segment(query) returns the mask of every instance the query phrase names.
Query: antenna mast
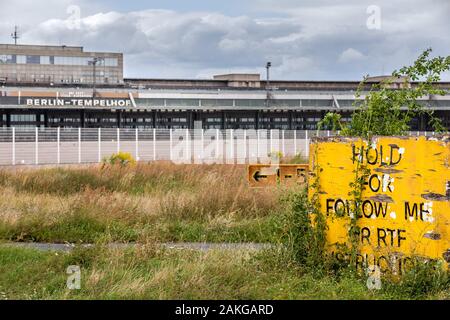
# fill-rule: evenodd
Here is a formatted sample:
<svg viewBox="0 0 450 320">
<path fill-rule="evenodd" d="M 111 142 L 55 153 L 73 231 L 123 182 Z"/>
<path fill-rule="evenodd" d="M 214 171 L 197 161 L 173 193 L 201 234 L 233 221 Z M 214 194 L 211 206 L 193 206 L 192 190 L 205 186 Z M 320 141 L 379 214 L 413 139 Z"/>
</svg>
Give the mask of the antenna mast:
<svg viewBox="0 0 450 320">
<path fill-rule="evenodd" d="M 18 29 L 17 24 L 14 29 L 14 31 L 15 32 L 11 33 L 11 36 L 14 40 L 15 45 L 17 45 L 17 41 L 20 37 L 18 31 Z"/>
</svg>

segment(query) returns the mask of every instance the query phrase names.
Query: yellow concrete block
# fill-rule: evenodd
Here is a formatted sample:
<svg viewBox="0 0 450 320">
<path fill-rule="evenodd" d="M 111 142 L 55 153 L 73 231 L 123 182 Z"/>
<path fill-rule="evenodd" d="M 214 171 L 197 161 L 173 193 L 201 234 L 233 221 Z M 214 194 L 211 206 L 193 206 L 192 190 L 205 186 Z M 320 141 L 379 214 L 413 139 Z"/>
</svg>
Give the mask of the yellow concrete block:
<svg viewBox="0 0 450 320">
<path fill-rule="evenodd" d="M 450 136 L 436 137 L 376 137 L 369 143 L 360 139 L 339 137 L 314 139 L 311 144 L 310 169 L 310 187 L 314 180 L 319 182 L 320 189 L 318 194 L 322 213 L 326 216 L 328 228 L 327 237 L 330 252 L 335 252 L 337 244 L 348 243 L 348 230 L 354 211 L 354 197 L 348 194 L 353 190 L 349 185 L 355 181 L 356 167 L 363 165 L 370 169 L 370 175 L 365 180 L 361 208 L 362 214 L 358 217 L 357 224 L 360 228 L 359 241 L 359 262 L 366 266 L 378 265 L 382 271 L 400 269 L 410 262 L 410 256 L 418 256 L 446 261 L 450 264 Z M 309 192 L 310 198 L 316 191 L 310 188 Z M 336 212 L 343 213 L 342 217 L 337 217 Z"/>
</svg>

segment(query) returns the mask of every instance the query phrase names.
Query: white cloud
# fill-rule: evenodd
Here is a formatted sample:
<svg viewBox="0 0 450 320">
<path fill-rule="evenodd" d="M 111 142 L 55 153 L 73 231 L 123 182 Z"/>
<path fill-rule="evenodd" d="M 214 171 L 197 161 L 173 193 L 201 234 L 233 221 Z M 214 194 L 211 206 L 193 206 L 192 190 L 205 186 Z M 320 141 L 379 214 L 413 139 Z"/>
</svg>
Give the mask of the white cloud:
<svg viewBox="0 0 450 320">
<path fill-rule="evenodd" d="M 319 69 L 312 58 L 304 57 L 300 57 L 284 56 L 280 66 L 274 70 L 273 74 L 274 78 L 292 79 L 300 79 L 305 80 L 309 74 L 316 74 L 321 73 Z"/>
<path fill-rule="evenodd" d="M 356 50 L 352 48 L 348 48 L 341 53 L 338 59 L 339 62 L 344 63 L 348 63 L 360 61 L 365 59 L 367 57 L 366 56 L 357 50 Z"/>
</svg>

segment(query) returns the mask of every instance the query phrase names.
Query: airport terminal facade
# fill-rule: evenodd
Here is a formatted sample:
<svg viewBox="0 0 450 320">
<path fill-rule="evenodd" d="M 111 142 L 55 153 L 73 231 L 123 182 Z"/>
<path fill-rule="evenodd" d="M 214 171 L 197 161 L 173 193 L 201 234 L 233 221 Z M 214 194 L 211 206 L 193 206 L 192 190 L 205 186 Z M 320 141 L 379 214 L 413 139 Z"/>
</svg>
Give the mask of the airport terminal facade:
<svg viewBox="0 0 450 320">
<path fill-rule="evenodd" d="M 233 74 L 216 76 L 210 80 L 188 79 L 131 79 L 123 77 L 123 56 L 119 53 L 84 52 L 82 47 L 31 46 L 17 45 L 0 45 L 0 127 L 121 128 L 193 128 L 196 121 L 201 121 L 203 128 L 232 129 L 258 129 L 313 130 L 317 128 L 317 123 L 329 110 L 340 113 L 344 121 L 349 119 L 354 108 L 355 94 L 359 83 L 355 81 L 293 81 L 261 80 L 259 74 Z M 450 93 L 445 96 L 424 97 L 421 102 L 433 111 L 450 130 Z M 431 131 L 426 116 L 412 120 L 412 130 Z M 441 82 L 435 85 L 450 91 L 450 82 Z M 393 90 L 398 89 L 404 82 L 393 83 Z M 380 80 L 374 77 L 373 82 Z"/>
</svg>

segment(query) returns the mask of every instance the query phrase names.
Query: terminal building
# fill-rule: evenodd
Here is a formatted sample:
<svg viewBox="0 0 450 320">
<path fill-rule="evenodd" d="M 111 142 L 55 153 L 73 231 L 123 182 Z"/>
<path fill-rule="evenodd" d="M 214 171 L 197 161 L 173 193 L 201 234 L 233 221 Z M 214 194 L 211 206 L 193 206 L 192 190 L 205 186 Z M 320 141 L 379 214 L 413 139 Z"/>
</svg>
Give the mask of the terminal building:
<svg viewBox="0 0 450 320">
<path fill-rule="evenodd" d="M 341 113 L 343 121 L 348 121 L 354 109 L 355 94 L 359 81 L 269 81 L 261 79 L 259 74 L 232 74 L 215 76 L 211 79 L 132 79 L 123 77 L 123 55 L 118 53 L 85 52 L 82 47 L 52 46 L 0 45 L 0 127 L 125 128 L 193 128 L 196 121 L 201 121 L 204 128 L 231 129 L 280 129 L 311 130 L 317 129 L 317 123 L 330 111 Z M 450 129 L 450 82 L 438 82 L 435 86 L 448 91 L 448 95 L 423 97 L 421 103 L 433 110 L 446 127 Z M 428 131 L 432 130 L 425 115 L 411 122 L 412 130 Z M 400 88 L 405 82 L 401 79 L 392 83 L 392 91 Z M 382 78 L 371 78 L 364 89 L 369 90 L 372 83 L 381 82 Z M 410 82 L 408 86 L 417 86 L 416 82 Z"/>
<path fill-rule="evenodd" d="M 67 84 L 73 85 L 84 84 L 95 84 L 93 83 L 116 85 L 123 83 L 123 55 L 119 53 L 84 52 L 83 47 L 61 46 L 14 45 L 0 44 L 0 84 L 56 85 Z"/>
</svg>

